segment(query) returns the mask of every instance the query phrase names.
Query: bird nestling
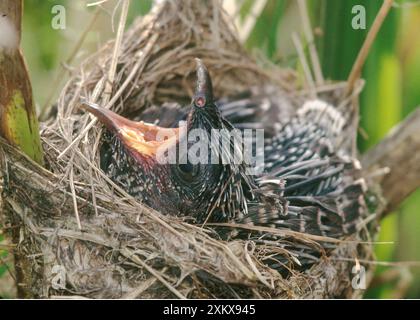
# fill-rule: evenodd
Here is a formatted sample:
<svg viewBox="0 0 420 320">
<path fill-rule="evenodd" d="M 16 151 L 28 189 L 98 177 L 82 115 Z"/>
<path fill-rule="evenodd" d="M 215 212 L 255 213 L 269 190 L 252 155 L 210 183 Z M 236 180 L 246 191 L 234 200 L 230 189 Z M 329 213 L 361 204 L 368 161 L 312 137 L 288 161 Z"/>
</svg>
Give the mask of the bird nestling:
<svg viewBox="0 0 420 320">
<path fill-rule="evenodd" d="M 324 102 L 318 100 L 307 102 L 290 118 L 276 125 L 274 135 L 264 141 L 264 146 L 257 151 L 264 156 L 264 163 L 259 174 L 249 175 L 244 160 L 239 164 L 226 155 L 237 147 L 233 138 L 225 148 L 217 142 L 209 141 L 210 152 L 200 155 L 201 162 L 192 161 L 185 153 L 184 146 L 190 147 L 194 144 L 188 138 L 188 134 L 198 129 L 209 137 L 215 129 L 232 132 L 237 128 L 244 129 L 240 122 L 241 107 L 232 115 L 232 101 L 218 106 L 213 95 L 212 84 L 209 73 L 201 60 L 197 59 L 197 79 L 195 92 L 189 109 L 179 108 L 180 117 L 175 117 L 169 127 L 161 127 L 154 124 L 129 120 L 97 105 L 85 102 L 82 107 L 97 117 L 106 127 L 108 132 L 101 150 L 101 167 L 115 182 L 140 201 L 164 214 L 184 216 L 196 223 L 215 222 L 232 222 L 268 226 L 319 235 L 338 237 L 355 232 L 359 221 L 367 212 L 364 200 L 365 187 L 362 179 L 358 179 L 360 167 L 343 146 L 342 140 L 346 138 L 344 130 L 346 119 L 338 110 Z M 180 156 L 171 162 L 160 161 L 171 151 Z M 180 118 L 186 120 L 177 126 L 176 122 Z M 230 112 L 223 113 L 228 103 Z M 255 111 L 255 119 L 257 123 L 259 114 Z M 250 112 L 243 112 L 248 120 Z M 243 145 L 250 142 L 242 139 Z M 235 125 L 231 123 L 229 119 L 234 119 Z"/>
</svg>

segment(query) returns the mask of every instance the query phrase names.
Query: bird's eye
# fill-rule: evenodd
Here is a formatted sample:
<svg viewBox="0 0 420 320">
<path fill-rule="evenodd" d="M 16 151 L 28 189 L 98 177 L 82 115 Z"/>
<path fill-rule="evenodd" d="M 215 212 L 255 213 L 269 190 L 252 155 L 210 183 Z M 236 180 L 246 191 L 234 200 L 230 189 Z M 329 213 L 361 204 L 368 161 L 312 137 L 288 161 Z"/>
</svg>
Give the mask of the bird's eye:
<svg viewBox="0 0 420 320">
<path fill-rule="evenodd" d="M 198 170 L 195 170 L 195 166 L 190 163 L 185 163 L 187 164 L 181 164 L 179 165 L 179 169 L 184 173 L 193 175 Z"/>
<path fill-rule="evenodd" d="M 199 173 L 200 170 L 198 165 L 193 165 L 189 162 L 185 164 L 179 164 L 178 167 L 184 179 L 189 181 L 196 177 Z"/>
<path fill-rule="evenodd" d="M 196 99 L 195 97 L 194 103 L 197 107 L 201 107 L 200 108 L 205 106 L 206 102 L 206 99 L 203 97 L 197 97 Z"/>
</svg>

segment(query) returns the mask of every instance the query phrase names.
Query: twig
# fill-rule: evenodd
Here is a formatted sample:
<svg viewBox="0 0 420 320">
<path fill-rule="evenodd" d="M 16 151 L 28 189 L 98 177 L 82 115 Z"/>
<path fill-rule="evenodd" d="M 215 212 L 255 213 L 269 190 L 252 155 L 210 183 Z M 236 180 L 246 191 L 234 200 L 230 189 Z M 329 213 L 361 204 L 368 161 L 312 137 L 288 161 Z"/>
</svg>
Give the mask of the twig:
<svg viewBox="0 0 420 320">
<path fill-rule="evenodd" d="M 414 7 L 420 6 L 420 1 L 414 1 L 410 2 L 406 1 L 403 3 L 393 3 L 393 7 L 399 9 L 410 9 Z"/>
<path fill-rule="evenodd" d="M 74 211 L 77 223 L 79 230 L 82 230 L 82 228 L 78 211 L 76 194 L 74 184 L 74 171 L 72 166 L 70 173 L 69 184 L 70 182 L 70 187 L 72 195 Z"/>
<path fill-rule="evenodd" d="M 276 229 L 278 228 L 260 226 L 244 224 L 232 223 L 207 223 L 208 226 L 222 227 L 226 227 L 234 229 L 240 229 L 264 232 L 282 237 L 292 237 L 298 239 L 302 239 L 309 240 L 317 242 L 340 243 L 346 243 L 369 244 L 394 244 L 394 242 L 381 242 L 363 241 L 357 240 L 339 239 L 330 237 L 304 233 L 287 229 Z"/>
<path fill-rule="evenodd" d="M 269 288 L 274 289 L 273 285 L 267 282 L 267 281 L 262 275 L 256 266 L 251 257 L 251 256 L 248 251 L 248 247 L 247 249 L 249 243 L 245 243 L 245 248 L 244 250 L 245 258 L 252 270 L 256 276 L 260 281 L 262 283 Z"/>
<path fill-rule="evenodd" d="M 309 66 L 307 62 L 302 44 L 297 35 L 295 31 L 292 34 L 292 39 L 298 54 L 305 76 L 306 81 L 310 90 L 310 94 L 312 98 L 316 98 L 316 89 L 312 74 Z"/>
<path fill-rule="evenodd" d="M 234 30 L 236 30 L 238 34 L 239 33 L 238 31 L 240 28 L 241 23 L 240 18 L 241 9 L 245 1 L 246 0 L 231 0 L 227 1 L 223 1 L 222 3 L 225 10 L 229 17 L 229 22 L 232 22 L 233 27 L 234 25 Z"/>
<path fill-rule="evenodd" d="M 307 7 L 306 0 L 298 0 L 298 4 L 301 18 L 303 25 L 303 29 L 307 43 L 308 43 L 311 62 L 313 69 L 315 77 L 316 83 L 318 86 L 324 84 L 324 80 L 319 59 L 315 44 L 311 26 Z"/>
<path fill-rule="evenodd" d="M 420 266 L 420 261 L 394 261 L 396 262 L 388 261 L 383 261 L 369 260 L 359 259 L 358 261 L 362 264 L 375 265 L 393 267 L 408 267 L 419 268 Z M 341 257 L 339 258 L 331 257 L 332 260 L 341 261 L 354 261 L 354 259 L 350 258 L 345 258 Z"/>
<path fill-rule="evenodd" d="M 128 0 L 123 0 L 120 18 L 115 43 L 108 75 L 107 83 L 105 85 L 105 89 L 103 94 L 103 98 L 102 102 L 104 105 L 107 104 L 111 96 L 114 83 L 114 80 L 122 43 L 124 31 L 127 19 L 128 12 L 130 1 Z"/>
<path fill-rule="evenodd" d="M 145 59 L 149 56 L 149 54 L 153 47 L 159 35 L 155 34 L 152 38 L 150 42 L 145 49 L 141 54 L 138 61 L 134 66 L 130 73 L 127 77 L 124 82 L 105 107 L 105 108 L 109 109 L 117 100 L 120 96 L 133 79 L 134 77 L 139 75 L 142 71 L 144 67 L 144 63 Z M 61 159 L 71 148 L 83 138 L 92 127 L 96 124 L 97 120 L 95 117 L 72 142 L 58 155 L 57 159 Z M 143 68 L 139 67 L 143 66 Z"/>
<path fill-rule="evenodd" d="M 71 65 L 76 55 L 81 48 L 88 34 L 91 30 L 95 24 L 99 16 L 100 10 L 96 9 L 88 25 L 83 32 L 76 44 L 71 53 L 64 63 L 66 66 Z M 49 107 L 51 102 L 57 89 L 60 85 L 63 78 L 63 74 L 65 70 L 63 64 L 60 64 L 58 72 L 49 95 L 46 101 L 42 107 L 39 117 L 42 120 L 49 109 Z"/>
<path fill-rule="evenodd" d="M 110 0 L 100 0 L 98 1 L 86 4 L 87 7 L 97 6 L 105 3 Z"/>
<path fill-rule="evenodd" d="M 125 294 L 120 298 L 123 299 L 135 299 L 154 284 L 157 280 L 158 279 L 154 277 L 147 280 L 140 284 L 140 286 L 132 291 L 129 292 Z"/>
<path fill-rule="evenodd" d="M 158 272 L 148 265 L 130 250 L 126 248 L 124 248 L 120 251 L 122 255 L 145 268 L 145 269 L 155 277 L 173 293 L 179 298 L 181 299 L 185 299 L 187 298 L 183 295 L 175 288 L 162 277 Z"/>
<path fill-rule="evenodd" d="M 267 2 L 267 0 L 262 0 L 258 1 L 255 1 L 246 18 L 244 22 L 239 30 L 239 34 L 238 36 L 241 43 L 244 43 L 248 38 L 253 29 L 258 18 L 261 14 L 265 7 Z"/>
<path fill-rule="evenodd" d="M 4 244 L 0 243 L 0 249 L 6 250 L 10 250 L 9 251 L 14 249 L 14 247 L 15 249 L 17 245 L 13 244 Z M 4 226 L 3 229 L 5 229 Z"/>
<path fill-rule="evenodd" d="M 87 232 L 72 230 L 61 229 L 49 228 L 42 228 L 39 232 L 43 235 L 49 237 L 53 235 L 61 237 L 69 238 L 78 240 L 91 242 L 98 245 L 105 246 L 109 247 L 116 250 L 119 248 L 119 243 L 117 240 L 110 238 L 105 238 L 104 235 Z"/>
<path fill-rule="evenodd" d="M 16 284 L 16 278 L 14 274 L 10 268 L 7 262 L 0 257 L 0 263 L 5 267 L 7 271 L 10 276 L 14 281 Z"/>
<path fill-rule="evenodd" d="M 402 201 L 411 193 L 420 187 L 420 136 L 419 132 L 420 124 L 420 107 L 408 117 L 408 118 L 391 130 L 390 134 L 377 145 L 366 153 L 362 158 L 362 164 L 367 176 L 372 172 L 376 172 L 381 169 L 388 168 L 388 174 L 377 177 L 378 182 L 381 186 L 385 200 L 387 201 L 387 205 L 383 215 L 388 213 L 397 208 Z"/>
<path fill-rule="evenodd" d="M 347 89 L 345 93 L 346 96 L 350 94 L 356 82 L 360 77 L 362 69 L 367 57 L 371 47 L 376 37 L 378 32 L 382 25 L 387 15 L 393 4 L 393 0 L 384 0 L 382 7 L 381 7 L 365 40 L 353 66 L 348 79 L 348 85 Z"/>
<path fill-rule="evenodd" d="M 399 266 L 385 271 L 374 277 L 370 283 L 369 288 L 374 288 L 380 286 L 384 284 L 388 284 L 392 282 L 396 282 L 395 291 L 394 289 L 393 298 L 396 299 L 401 299 L 405 297 L 406 293 L 409 288 L 412 281 L 412 276 L 409 267 Z"/>
</svg>

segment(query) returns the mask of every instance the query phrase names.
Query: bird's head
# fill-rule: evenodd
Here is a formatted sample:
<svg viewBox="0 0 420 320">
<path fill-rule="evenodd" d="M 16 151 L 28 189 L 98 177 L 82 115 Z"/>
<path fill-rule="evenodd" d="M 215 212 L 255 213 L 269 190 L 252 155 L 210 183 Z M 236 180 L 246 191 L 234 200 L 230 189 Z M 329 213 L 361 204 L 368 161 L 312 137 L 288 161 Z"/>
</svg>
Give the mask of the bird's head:
<svg viewBox="0 0 420 320">
<path fill-rule="evenodd" d="M 109 149 L 111 155 L 104 170 L 129 193 L 138 198 L 148 205 L 164 213 L 187 216 L 193 218 L 198 223 L 206 221 L 226 221 L 240 212 L 246 211 L 246 196 L 251 189 L 251 182 L 242 165 L 233 163 L 226 153 L 234 150 L 234 139 L 230 139 L 227 146 L 222 144 L 220 132 L 231 134 L 232 138 L 237 133 L 229 122 L 223 118 L 214 101 L 210 75 L 201 60 L 197 59 L 197 77 L 195 91 L 185 123 L 181 123 L 177 128 L 165 128 L 149 123 L 131 121 L 109 110 L 90 103 L 84 103 L 82 107 L 97 117 L 113 136 Z"/>
</svg>

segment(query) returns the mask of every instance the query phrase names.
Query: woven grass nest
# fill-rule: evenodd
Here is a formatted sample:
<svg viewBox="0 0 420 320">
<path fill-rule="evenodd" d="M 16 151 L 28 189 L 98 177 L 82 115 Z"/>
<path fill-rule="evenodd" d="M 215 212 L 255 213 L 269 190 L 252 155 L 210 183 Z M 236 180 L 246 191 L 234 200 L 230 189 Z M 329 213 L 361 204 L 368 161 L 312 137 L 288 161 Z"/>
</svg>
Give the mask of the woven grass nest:
<svg viewBox="0 0 420 320">
<path fill-rule="evenodd" d="M 114 40 L 108 43 L 82 64 L 64 88 L 57 103 L 57 114 L 44 124 L 41 132 L 46 161 L 46 170 L 35 164 L 13 148 L 2 143 L 7 180 L 4 191 L 9 193 L 4 199 L 7 216 L 6 224 L 16 242 L 16 271 L 21 274 L 19 290 L 27 297 L 46 297 L 73 296 L 95 298 L 310 298 L 359 297 L 362 291 L 351 288 L 354 259 L 372 260 L 372 246 L 367 228 L 349 238 L 333 241 L 331 251 L 323 251 L 319 243 L 332 240 L 296 233 L 286 233 L 281 242 L 311 245 L 321 252 L 319 261 L 306 270 L 291 270 L 287 277 L 263 264 L 264 257 L 280 252 L 279 246 L 259 245 L 247 240 L 221 241 L 214 238 L 208 228 L 185 223 L 181 219 L 151 210 L 135 200 L 114 184 L 99 168 L 99 149 L 103 128 L 91 116 L 78 108 L 82 98 L 88 98 L 127 116 L 137 116 L 148 107 L 160 105 L 165 102 L 189 102 L 192 93 L 195 58 L 200 57 L 209 69 L 213 79 L 216 97 L 230 96 L 256 86 L 272 85 L 288 96 L 293 106 L 299 106 L 310 94 L 309 90 L 300 87 L 293 71 L 258 66 L 247 54 L 236 39 L 234 30 L 226 14 L 216 2 L 187 0 L 183 1 L 168 1 L 156 7 L 150 15 L 135 22 L 123 37 L 113 87 L 106 81 L 113 60 Z M 345 84 L 340 83 L 316 89 L 319 95 L 336 105 L 344 102 L 339 99 Z M 355 94 L 349 103 L 358 103 Z M 284 257 L 293 258 L 284 251 Z"/>
</svg>

